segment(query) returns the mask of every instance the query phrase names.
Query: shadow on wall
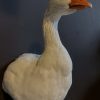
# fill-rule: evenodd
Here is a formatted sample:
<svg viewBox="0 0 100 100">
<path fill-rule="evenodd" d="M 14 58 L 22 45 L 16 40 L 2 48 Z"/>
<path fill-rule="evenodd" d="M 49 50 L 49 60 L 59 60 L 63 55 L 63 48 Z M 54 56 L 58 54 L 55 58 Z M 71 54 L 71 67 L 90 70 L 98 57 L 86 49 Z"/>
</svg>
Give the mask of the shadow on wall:
<svg viewBox="0 0 100 100">
<path fill-rule="evenodd" d="M 100 38 L 98 44 L 97 49 L 97 62 L 98 60 L 100 64 Z"/>
<path fill-rule="evenodd" d="M 4 66 L 2 67 L 0 67 L 1 68 L 0 71 L 0 100 L 13 100 L 9 95 L 4 92 L 2 88 L 2 84 L 4 73 L 7 68 L 7 66 L 13 61 L 10 62 Z"/>
<path fill-rule="evenodd" d="M 96 81 L 88 90 L 85 96 L 82 100 L 100 100 L 100 79 Z"/>
<path fill-rule="evenodd" d="M 96 64 L 95 65 L 95 67 L 97 70 L 97 74 L 99 77 L 98 79 L 97 77 L 97 81 L 89 88 L 88 89 L 85 95 L 82 100 L 100 100 L 100 39 L 99 40 L 97 43 L 97 47 L 95 52 L 95 56 L 92 58 L 94 58 L 92 62 L 90 63 L 95 62 L 97 62 L 92 65 Z M 98 37 L 99 39 L 100 37 L 100 36 Z"/>
</svg>

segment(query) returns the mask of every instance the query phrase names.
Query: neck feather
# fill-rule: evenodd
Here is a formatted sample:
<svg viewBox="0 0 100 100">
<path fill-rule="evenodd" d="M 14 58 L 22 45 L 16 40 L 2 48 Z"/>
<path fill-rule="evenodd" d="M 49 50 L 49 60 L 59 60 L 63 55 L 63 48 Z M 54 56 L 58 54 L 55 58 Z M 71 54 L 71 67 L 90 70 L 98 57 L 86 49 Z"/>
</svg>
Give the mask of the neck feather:
<svg viewBox="0 0 100 100">
<path fill-rule="evenodd" d="M 56 17 L 58 18 L 52 17 L 48 16 L 50 17 L 46 16 L 45 15 L 43 22 L 43 26 L 44 36 L 45 48 L 51 48 L 56 47 L 62 45 L 59 35 L 58 30 L 58 23 L 60 19 L 61 18 Z"/>
</svg>

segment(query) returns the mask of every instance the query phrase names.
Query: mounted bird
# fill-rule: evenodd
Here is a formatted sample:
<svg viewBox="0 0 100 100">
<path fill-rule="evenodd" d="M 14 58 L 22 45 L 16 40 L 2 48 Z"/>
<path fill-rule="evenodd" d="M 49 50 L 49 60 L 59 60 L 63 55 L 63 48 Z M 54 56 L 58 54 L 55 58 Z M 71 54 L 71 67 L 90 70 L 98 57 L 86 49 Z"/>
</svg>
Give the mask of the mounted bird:
<svg viewBox="0 0 100 100">
<path fill-rule="evenodd" d="M 48 3 L 48 5 L 44 15 L 43 24 L 43 31 L 45 47 L 43 53 L 40 55 L 28 53 L 23 54 L 16 59 L 15 61 L 10 64 L 5 72 L 2 85 L 5 92 L 6 92 L 15 100 L 64 100 L 64 99 L 68 92 L 71 86 L 72 82 L 72 61 L 67 50 L 66 49 L 63 45 L 60 39 L 58 31 L 58 23 L 61 17 L 62 16 L 71 14 L 88 7 L 92 7 L 92 4 L 85 0 L 49 0 Z"/>
</svg>

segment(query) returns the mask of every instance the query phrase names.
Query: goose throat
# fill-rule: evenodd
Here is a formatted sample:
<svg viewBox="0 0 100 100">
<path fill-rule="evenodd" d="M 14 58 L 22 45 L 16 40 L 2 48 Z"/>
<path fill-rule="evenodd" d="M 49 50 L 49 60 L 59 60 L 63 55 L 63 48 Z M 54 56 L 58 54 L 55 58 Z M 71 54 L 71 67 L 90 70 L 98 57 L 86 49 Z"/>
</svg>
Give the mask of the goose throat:
<svg viewBox="0 0 100 100">
<path fill-rule="evenodd" d="M 46 13 L 43 21 L 43 28 L 44 36 L 45 48 L 52 47 L 56 46 L 55 47 L 62 45 L 59 34 L 58 29 L 58 25 L 60 18 L 61 17 L 55 16 L 57 17 L 54 16 L 50 17 L 52 16 L 47 16 Z"/>
</svg>

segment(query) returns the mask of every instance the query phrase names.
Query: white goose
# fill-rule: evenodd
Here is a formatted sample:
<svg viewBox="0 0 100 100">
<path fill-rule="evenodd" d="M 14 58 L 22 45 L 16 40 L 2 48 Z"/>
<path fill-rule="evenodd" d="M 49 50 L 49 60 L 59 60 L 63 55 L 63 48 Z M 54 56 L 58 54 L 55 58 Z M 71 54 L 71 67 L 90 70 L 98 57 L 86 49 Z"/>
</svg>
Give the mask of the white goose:
<svg viewBox="0 0 100 100">
<path fill-rule="evenodd" d="M 3 87 L 4 91 L 8 93 L 14 100 L 64 100 L 65 97 L 72 83 L 72 62 L 70 57 L 67 51 L 63 45 L 62 44 L 59 37 L 57 28 L 59 20 L 60 20 L 61 16 L 66 15 L 68 15 L 75 12 L 80 9 L 86 8 L 87 7 L 91 7 L 91 4 L 85 0 L 49 0 L 48 7 L 45 13 L 45 14 L 43 22 L 43 27 L 44 35 L 45 47 L 44 51 L 42 55 L 32 54 L 24 54 L 17 58 L 14 62 L 9 65 L 4 75 L 3 83 Z"/>
</svg>

